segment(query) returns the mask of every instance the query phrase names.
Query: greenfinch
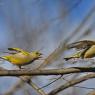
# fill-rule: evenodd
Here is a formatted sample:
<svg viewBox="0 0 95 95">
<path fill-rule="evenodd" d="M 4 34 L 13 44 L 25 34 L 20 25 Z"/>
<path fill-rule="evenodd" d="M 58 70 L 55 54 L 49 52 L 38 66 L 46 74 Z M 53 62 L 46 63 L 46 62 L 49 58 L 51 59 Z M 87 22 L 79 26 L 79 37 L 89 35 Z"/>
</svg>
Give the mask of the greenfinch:
<svg viewBox="0 0 95 95">
<path fill-rule="evenodd" d="M 90 58 L 95 57 L 95 41 L 83 40 L 84 41 L 80 41 L 72 43 L 68 45 L 67 44 L 67 49 L 69 49 L 76 48 L 74 49 L 80 50 L 80 51 L 69 57 L 63 58 L 66 60 L 68 60 L 72 58 Z"/>
<path fill-rule="evenodd" d="M 21 66 L 29 64 L 40 58 L 41 58 L 42 53 L 41 53 L 38 51 L 29 52 L 19 48 L 8 48 L 8 50 L 13 52 L 14 53 L 9 53 L 9 55 L 1 56 L 0 58 L 4 60 L 8 61 L 13 64 L 16 65 L 21 69 Z"/>
</svg>

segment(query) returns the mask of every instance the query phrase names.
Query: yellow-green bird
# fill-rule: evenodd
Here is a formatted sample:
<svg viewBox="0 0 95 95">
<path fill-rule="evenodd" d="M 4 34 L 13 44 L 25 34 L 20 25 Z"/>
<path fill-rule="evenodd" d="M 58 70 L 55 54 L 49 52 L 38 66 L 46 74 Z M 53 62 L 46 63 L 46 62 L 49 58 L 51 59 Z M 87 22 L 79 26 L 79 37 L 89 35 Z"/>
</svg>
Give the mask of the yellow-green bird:
<svg viewBox="0 0 95 95">
<path fill-rule="evenodd" d="M 90 58 L 95 57 L 95 41 L 83 40 L 84 41 L 80 41 L 72 43 L 68 45 L 67 46 L 68 49 L 70 49 L 74 48 L 78 50 L 82 50 L 69 57 L 63 58 L 66 60 L 68 60 L 72 58 Z"/>
<path fill-rule="evenodd" d="M 21 49 L 19 48 L 8 48 L 9 51 L 13 51 L 10 53 L 8 54 L 10 55 L 2 56 L 0 58 L 10 62 L 11 63 L 15 65 L 17 65 L 21 70 L 21 66 L 29 64 L 42 57 L 41 55 L 43 54 L 38 51 L 29 52 Z"/>
</svg>

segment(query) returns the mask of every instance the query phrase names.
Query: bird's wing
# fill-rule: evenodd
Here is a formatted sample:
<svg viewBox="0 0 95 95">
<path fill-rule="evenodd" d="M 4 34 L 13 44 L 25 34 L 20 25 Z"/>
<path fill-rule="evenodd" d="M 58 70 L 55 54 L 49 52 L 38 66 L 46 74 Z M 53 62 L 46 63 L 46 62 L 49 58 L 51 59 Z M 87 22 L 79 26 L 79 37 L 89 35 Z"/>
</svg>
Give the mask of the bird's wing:
<svg viewBox="0 0 95 95">
<path fill-rule="evenodd" d="M 75 48 L 81 50 L 81 49 L 85 49 L 92 46 L 93 45 L 95 45 L 95 41 L 83 40 L 84 41 L 80 41 L 72 43 L 68 45 L 67 46 L 68 49 Z"/>
<path fill-rule="evenodd" d="M 66 61 L 73 58 L 80 58 L 81 56 L 82 51 L 78 51 L 80 52 L 77 52 L 74 54 L 68 57 L 63 58 L 66 60 Z"/>
<path fill-rule="evenodd" d="M 24 55 L 28 55 L 30 53 L 22 49 L 18 48 L 8 48 L 8 50 L 13 51 L 20 52 L 24 54 Z"/>
</svg>

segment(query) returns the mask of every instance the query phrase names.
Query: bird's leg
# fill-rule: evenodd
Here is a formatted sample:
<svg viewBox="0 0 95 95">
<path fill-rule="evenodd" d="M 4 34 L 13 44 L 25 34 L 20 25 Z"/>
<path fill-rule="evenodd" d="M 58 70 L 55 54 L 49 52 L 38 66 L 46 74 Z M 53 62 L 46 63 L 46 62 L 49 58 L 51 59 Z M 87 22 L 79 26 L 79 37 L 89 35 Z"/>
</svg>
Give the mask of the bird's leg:
<svg viewBox="0 0 95 95">
<path fill-rule="evenodd" d="M 17 66 L 19 67 L 20 70 L 21 68 L 21 66 Z"/>
<path fill-rule="evenodd" d="M 20 66 L 18 66 L 20 70 L 22 69 L 26 69 Z"/>
</svg>

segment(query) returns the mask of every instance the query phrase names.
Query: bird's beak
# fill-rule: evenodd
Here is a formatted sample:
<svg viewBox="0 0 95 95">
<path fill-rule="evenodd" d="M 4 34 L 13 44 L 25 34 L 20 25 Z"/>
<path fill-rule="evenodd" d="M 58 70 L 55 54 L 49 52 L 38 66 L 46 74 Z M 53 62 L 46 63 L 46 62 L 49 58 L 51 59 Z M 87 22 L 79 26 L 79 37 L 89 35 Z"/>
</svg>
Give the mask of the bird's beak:
<svg viewBox="0 0 95 95">
<path fill-rule="evenodd" d="M 43 58 L 43 54 L 41 52 L 39 58 Z"/>
<path fill-rule="evenodd" d="M 43 55 L 41 52 L 40 55 Z"/>
</svg>

